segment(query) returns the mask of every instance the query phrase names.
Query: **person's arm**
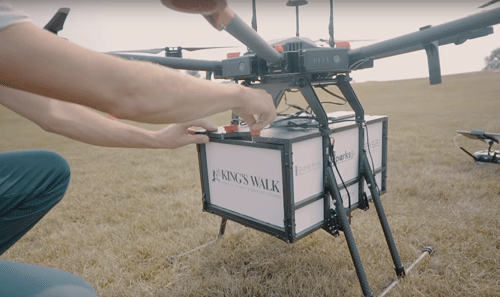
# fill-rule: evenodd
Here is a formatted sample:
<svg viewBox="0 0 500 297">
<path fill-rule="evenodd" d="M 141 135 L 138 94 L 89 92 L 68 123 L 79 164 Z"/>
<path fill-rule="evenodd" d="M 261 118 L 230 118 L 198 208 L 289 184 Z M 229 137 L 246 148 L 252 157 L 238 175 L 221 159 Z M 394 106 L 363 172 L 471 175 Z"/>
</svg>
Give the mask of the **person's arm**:
<svg viewBox="0 0 500 297">
<path fill-rule="evenodd" d="M 40 126 L 43 130 L 65 136 L 75 140 L 94 145 L 109 147 L 138 148 L 176 148 L 193 143 L 205 143 L 209 141 L 208 137 L 204 135 L 194 135 L 188 127 L 197 126 L 213 131 L 217 128 L 202 120 L 197 120 L 180 124 L 173 124 L 160 131 L 152 131 L 139 128 L 119 121 L 113 120 L 94 112 L 86 107 L 75 104 L 52 99 L 6 87 L 0 86 L 0 104 L 23 116 Z"/>
<path fill-rule="evenodd" d="M 87 106 L 113 115 L 120 118 L 143 122 L 156 123 L 186 122 L 231 109 L 241 117 L 254 130 L 260 130 L 274 119 L 276 112 L 271 96 L 266 91 L 247 88 L 237 84 L 221 84 L 195 78 L 171 69 L 145 62 L 130 61 L 86 49 L 39 28 L 30 22 L 12 25 L 0 31 L 0 84 L 57 99 Z"/>
</svg>

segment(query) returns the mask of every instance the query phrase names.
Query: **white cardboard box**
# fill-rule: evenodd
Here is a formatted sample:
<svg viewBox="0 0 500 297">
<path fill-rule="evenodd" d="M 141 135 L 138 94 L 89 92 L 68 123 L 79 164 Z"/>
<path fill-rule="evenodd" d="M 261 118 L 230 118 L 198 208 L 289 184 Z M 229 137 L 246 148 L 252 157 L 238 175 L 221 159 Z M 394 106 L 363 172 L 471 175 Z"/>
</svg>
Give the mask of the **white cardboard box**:
<svg viewBox="0 0 500 297">
<path fill-rule="evenodd" d="M 325 215 L 330 208 L 335 208 L 329 199 L 325 199 L 323 184 L 323 159 L 321 134 L 317 128 L 302 128 L 277 125 L 262 131 L 259 137 L 231 138 L 222 131 L 212 135 L 210 143 L 198 146 L 204 210 L 276 236 L 288 242 L 293 242 L 320 228 L 325 226 Z M 335 143 L 334 147 L 336 163 L 345 184 L 333 168 L 346 210 L 351 211 L 358 207 L 365 192 L 369 200 L 370 194 L 364 180 L 360 186 L 359 169 L 359 131 L 362 125 L 355 122 L 354 118 L 341 111 L 327 116 L 343 120 L 330 125 Z M 381 193 L 386 192 L 387 148 L 387 116 L 365 116 L 368 131 L 364 130 L 364 147 L 368 153 L 368 159 L 373 161 L 375 177 Z M 349 200 L 344 183 L 350 194 Z M 368 151 L 367 138 L 370 144 Z"/>
</svg>

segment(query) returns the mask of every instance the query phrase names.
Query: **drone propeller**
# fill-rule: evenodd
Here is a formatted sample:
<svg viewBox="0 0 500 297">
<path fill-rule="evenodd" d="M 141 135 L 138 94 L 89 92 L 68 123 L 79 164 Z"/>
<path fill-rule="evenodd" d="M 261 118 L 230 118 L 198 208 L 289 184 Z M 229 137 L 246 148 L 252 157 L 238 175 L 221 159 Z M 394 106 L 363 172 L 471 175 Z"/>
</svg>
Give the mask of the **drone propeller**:
<svg viewBox="0 0 500 297">
<path fill-rule="evenodd" d="M 165 48 L 155 48 L 153 49 L 147 49 L 131 50 L 127 50 L 113 51 L 109 53 L 136 53 L 153 54 L 158 54 L 163 51 L 165 51 Z"/>
<path fill-rule="evenodd" d="M 281 55 L 266 42 L 250 27 L 230 9 L 225 0 L 192 0 L 188 1 L 178 0 L 162 0 L 162 3 L 167 7 L 180 12 L 202 14 L 218 31 L 225 30 L 265 60 L 269 62 L 277 62 L 281 61 Z"/>
<path fill-rule="evenodd" d="M 149 49 L 127 50 L 113 51 L 113 53 L 135 53 L 154 54 L 158 54 L 164 51 L 168 52 L 172 49 L 179 51 L 183 50 L 188 51 L 208 50 L 209 49 L 231 48 L 235 46 L 218 46 L 216 47 L 177 47 L 173 48 L 171 47 L 157 48 Z"/>
<path fill-rule="evenodd" d="M 63 29 L 63 26 L 67 16 L 70 10 L 69 8 L 60 8 L 58 11 L 52 18 L 44 27 L 44 29 L 49 31 L 57 35 L 58 32 Z"/>
<path fill-rule="evenodd" d="M 374 40 L 333 40 L 333 42 L 330 42 L 330 40 L 322 39 L 321 39 L 313 41 L 316 43 L 318 42 L 322 42 L 329 45 L 331 48 L 333 43 L 333 47 L 342 48 L 346 48 L 350 50 L 351 48 L 350 42 L 357 42 L 376 41 Z"/>
<path fill-rule="evenodd" d="M 360 42 L 377 41 L 374 39 L 360 39 L 362 40 L 357 39 L 351 40 L 352 39 L 346 40 L 337 40 L 336 38 L 335 42 L 343 41 L 352 42 Z M 329 43 L 329 40 L 325 39 L 317 39 L 319 40 L 315 40 L 315 42 L 320 42 Z"/>
<path fill-rule="evenodd" d="M 493 0 L 489 2 L 477 8 L 484 8 L 493 4 L 500 1 L 500 0 Z"/>
</svg>

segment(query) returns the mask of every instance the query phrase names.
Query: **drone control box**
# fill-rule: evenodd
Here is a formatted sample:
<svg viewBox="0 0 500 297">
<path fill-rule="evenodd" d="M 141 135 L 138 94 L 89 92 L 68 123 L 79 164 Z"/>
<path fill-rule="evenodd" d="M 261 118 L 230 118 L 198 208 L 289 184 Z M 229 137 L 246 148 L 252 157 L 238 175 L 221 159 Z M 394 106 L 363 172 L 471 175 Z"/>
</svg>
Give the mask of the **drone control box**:
<svg viewBox="0 0 500 297">
<path fill-rule="evenodd" d="M 198 150 L 203 197 L 203 210 L 276 236 L 288 242 L 293 242 L 311 233 L 325 225 L 325 210 L 336 208 L 324 192 L 322 135 L 318 128 L 289 127 L 284 120 L 279 123 L 262 130 L 260 136 L 252 136 L 249 131 L 227 133 L 221 128 L 216 133 L 210 133 L 211 142 L 198 145 Z M 330 125 L 331 135 L 335 140 L 335 159 L 340 175 L 334 170 L 346 210 L 350 211 L 358 207 L 362 200 L 369 200 L 371 196 L 365 181 L 359 177 L 359 130 L 364 129 L 365 146 L 381 194 L 386 191 L 387 149 L 387 116 L 365 116 L 366 126 L 355 122 L 354 113 L 348 112 L 335 112 L 327 115 L 335 121 Z"/>
</svg>

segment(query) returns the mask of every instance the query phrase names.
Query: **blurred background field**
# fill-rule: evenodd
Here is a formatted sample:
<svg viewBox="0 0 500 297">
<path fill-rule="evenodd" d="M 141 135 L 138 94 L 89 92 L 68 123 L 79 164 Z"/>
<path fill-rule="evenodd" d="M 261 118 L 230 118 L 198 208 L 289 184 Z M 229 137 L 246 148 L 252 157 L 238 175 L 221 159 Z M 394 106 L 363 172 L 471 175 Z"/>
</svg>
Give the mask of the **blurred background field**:
<svg viewBox="0 0 500 297">
<path fill-rule="evenodd" d="M 170 256 L 179 254 L 216 238 L 220 217 L 202 212 L 201 193 L 196 148 L 191 146 L 175 150 L 150 150 L 106 148 L 94 147 L 44 132 L 35 125 L 0 106 L 0 151 L 27 149 L 51 149 L 63 155 L 72 166 L 72 181 L 66 197 L 22 239 L 0 258 L 53 267 L 75 273 L 90 282 L 101 296 L 362 296 L 361 291 L 343 235 L 335 238 L 320 230 L 292 245 L 267 235 L 228 221 L 226 236 L 215 244 L 181 259 L 170 260 Z M 430 86 L 427 79 L 400 81 L 358 83 L 353 86 L 367 114 L 389 115 L 388 177 L 387 192 L 382 199 L 403 262 L 407 267 L 418 257 L 425 246 L 431 245 L 436 252 L 425 260 L 389 296 L 500 296 L 500 165 L 477 165 L 453 144 L 456 130 L 481 130 L 500 133 L 500 72 L 477 72 L 443 77 L 443 84 Z M 378 295 L 395 277 L 392 263 L 373 205 L 367 213 L 357 209 L 353 214 L 352 227 L 372 290 Z M 460 137 L 456 141 L 472 152 L 485 148 L 484 144 Z M 228 124 L 231 115 L 226 113 L 208 119 L 217 125 Z M 289 102 L 306 105 L 295 93 L 289 93 Z M 320 98 L 327 101 L 331 98 L 318 89 Z M 136 124 L 151 129 L 161 129 L 156 125 Z M 341 110 L 333 105 L 325 105 L 329 111 Z"/>
</svg>

